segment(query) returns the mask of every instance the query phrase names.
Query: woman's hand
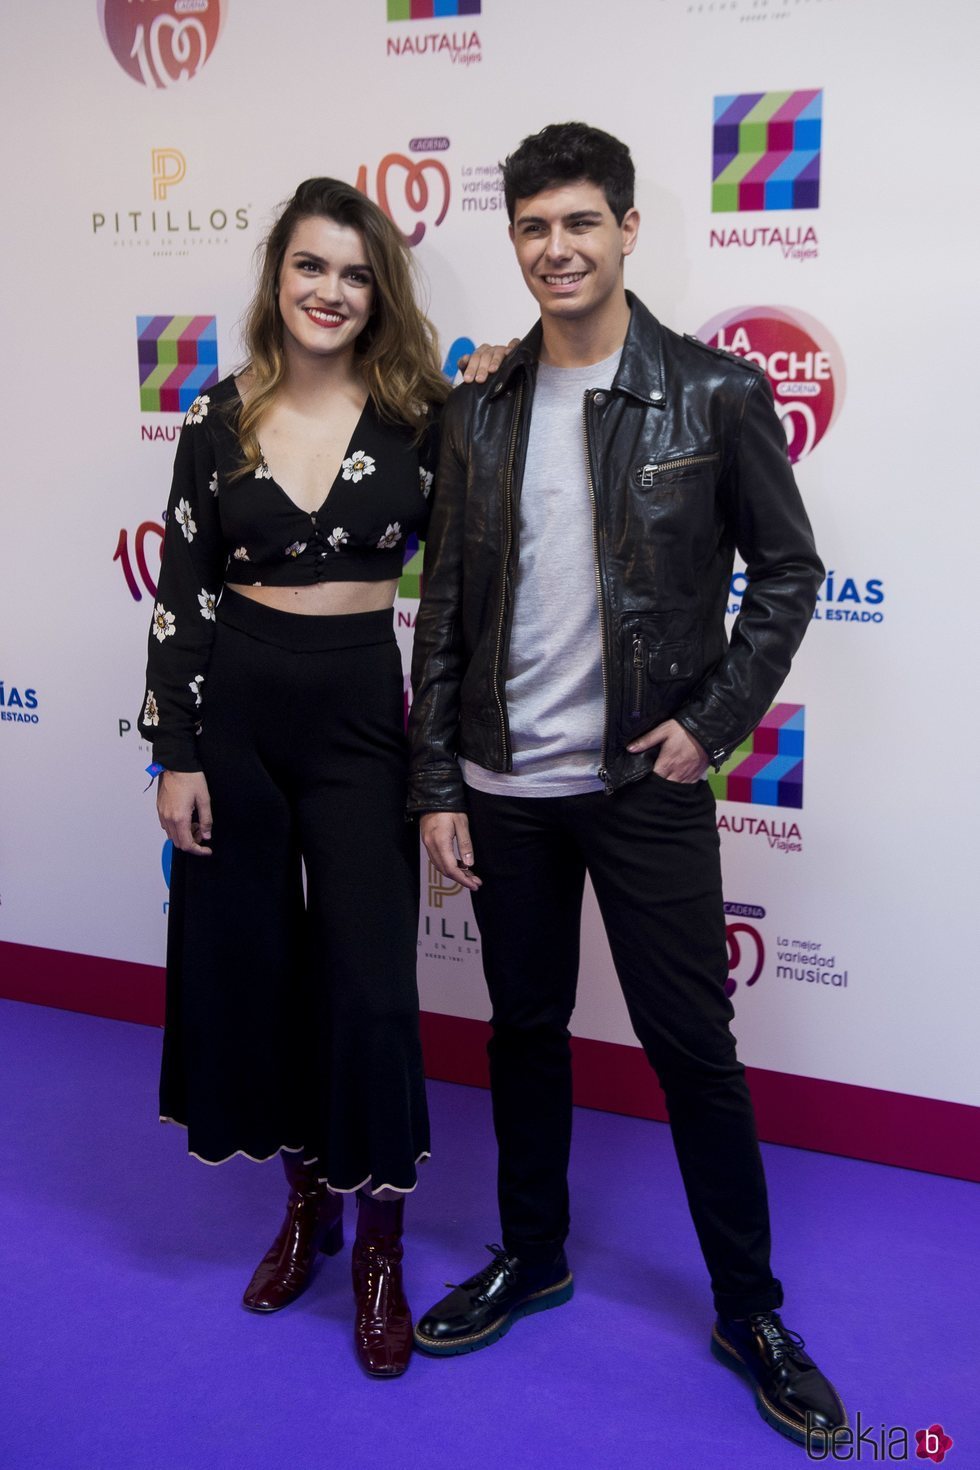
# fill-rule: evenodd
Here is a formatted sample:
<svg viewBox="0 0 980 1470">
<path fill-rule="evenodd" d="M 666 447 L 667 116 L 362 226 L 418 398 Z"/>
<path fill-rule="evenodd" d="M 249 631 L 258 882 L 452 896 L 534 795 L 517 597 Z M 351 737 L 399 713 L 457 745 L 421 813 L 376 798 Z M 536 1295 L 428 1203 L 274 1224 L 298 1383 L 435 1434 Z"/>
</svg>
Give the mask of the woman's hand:
<svg viewBox="0 0 980 1470">
<path fill-rule="evenodd" d="M 497 371 L 505 357 L 520 343 L 520 338 L 514 337 L 506 346 L 482 344 L 471 353 L 460 357 L 458 361 L 458 368 L 462 372 L 462 382 L 483 382 L 491 375 Z"/>
<path fill-rule="evenodd" d="M 161 826 L 178 849 L 199 856 L 211 856 L 211 849 L 200 844 L 211 841 L 212 821 L 210 796 L 203 772 L 181 772 L 165 771 L 159 776 L 157 794 L 157 809 Z"/>
</svg>

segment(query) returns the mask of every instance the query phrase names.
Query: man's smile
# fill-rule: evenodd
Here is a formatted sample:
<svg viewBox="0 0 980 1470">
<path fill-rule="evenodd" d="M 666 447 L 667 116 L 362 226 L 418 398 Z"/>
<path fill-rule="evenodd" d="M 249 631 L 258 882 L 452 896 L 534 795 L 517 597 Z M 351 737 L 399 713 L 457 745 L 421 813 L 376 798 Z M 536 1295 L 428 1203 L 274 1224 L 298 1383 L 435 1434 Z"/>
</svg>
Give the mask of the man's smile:
<svg viewBox="0 0 980 1470">
<path fill-rule="evenodd" d="M 543 281 L 550 287 L 570 287 L 578 284 L 588 272 L 580 271 L 565 273 L 549 273 L 542 276 Z"/>
</svg>

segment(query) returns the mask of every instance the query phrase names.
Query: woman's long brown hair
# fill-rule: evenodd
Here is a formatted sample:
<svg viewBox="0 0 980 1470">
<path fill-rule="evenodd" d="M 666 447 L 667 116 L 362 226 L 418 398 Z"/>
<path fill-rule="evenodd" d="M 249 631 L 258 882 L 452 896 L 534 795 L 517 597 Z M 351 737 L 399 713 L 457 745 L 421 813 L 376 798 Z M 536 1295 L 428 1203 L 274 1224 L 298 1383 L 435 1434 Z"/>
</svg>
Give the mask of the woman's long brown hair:
<svg viewBox="0 0 980 1470">
<path fill-rule="evenodd" d="M 436 334 L 416 301 L 414 269 L 410 251 L 399 231 L 377 206 L 352 186 L 331 178 L 311 178 L 302 183 L 282 210 L 265 243 L 258 286 L 245 317 L 243 332 L 250 373 L 249 397 L 239 413 L 237 427 L 245 460 L 242 473 L 256 470 L 262 461 L 257 428 L 281 388 L 286 371 L 282 320 L 278 304 L 279 277 L 288 243 L 298 222 L 311 217 L 325 217 L 359 232 L 374 276 L 375 296 L 370 319 L 355 341 L 355 353 L 366 385 L 379 415 L 422 431 L 427 421 L 428 404 L 444 401 L 449 385 L 440 370 Z"/>
</svg>

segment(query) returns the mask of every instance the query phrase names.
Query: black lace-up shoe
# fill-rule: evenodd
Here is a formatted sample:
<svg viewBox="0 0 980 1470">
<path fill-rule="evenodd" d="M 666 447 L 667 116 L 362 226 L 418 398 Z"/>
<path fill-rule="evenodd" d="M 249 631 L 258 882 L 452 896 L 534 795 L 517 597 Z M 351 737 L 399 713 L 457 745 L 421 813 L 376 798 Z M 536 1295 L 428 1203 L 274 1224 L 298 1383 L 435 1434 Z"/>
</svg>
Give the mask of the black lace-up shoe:
<svg viewBox="0 0 980 1470">
<path fill-rule="evenodd" d="M 847 1413 L 834 1387 L 803 1350 L 804 1339 L 786 1329 L 777 1313 L 756 1313 L 745 1319 L 717 1318 L 710 1345 L 715 1358 L 746 1378 L 754 1389 L 760 1414 L 773 1428 L 797 1442 L 832 1449 L 835 1431 L 847 1427 Z"/>
<path fill-rule="evenodd" d="M 546 1264 L 531 1264 L 507 1253 L 498 1245 L 488 1245 L 493 1257 L 491 1263 L 456 1287 L 419 1321 L 415 1328 L 415 1344 L 420 1351 L 435 1355 L 455 1355 L 479 1350 L 501 1338 L 519 1318 L 560 1305 L 568 1301 L 573 1293 L 573 1279 L 563 1250 Z"/>
</svg>

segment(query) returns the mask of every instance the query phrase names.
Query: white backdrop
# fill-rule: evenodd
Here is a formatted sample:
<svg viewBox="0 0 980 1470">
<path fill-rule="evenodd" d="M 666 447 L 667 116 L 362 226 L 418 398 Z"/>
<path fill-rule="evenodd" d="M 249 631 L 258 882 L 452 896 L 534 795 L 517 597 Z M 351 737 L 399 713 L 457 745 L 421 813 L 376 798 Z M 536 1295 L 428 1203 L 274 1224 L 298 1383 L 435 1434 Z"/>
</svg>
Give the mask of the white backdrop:
<svg viewBox="0 0 980 1470">
<path fill-rule="evenodd" d="M 418 241 L 416 251 L 445 353 L 457 338 L 504 340 L 529 328 L 534 314 L 510 251 L 495 165 L 524 135 L 550 121 L 580 116 L 627 139 L 636 158 L 642 231 L 626 280 L 669 325 L 763 355 L 794 414 L 801 402 L 826 418 L 797 472 L 831 579 L 780 702 L 804 707 L 803 807 L 720 801 L 740 1052 L 753 1067 L 979 1105 L 972 922 L 977 788 L 969 773 L 977 708 L 970 570 L 980 528 L 973 465 L 968 466 L 977 204 L 964 167 L 978 18 L 972 1 L 689 0 L 484 0 L 444 19 L 388 20 L 386 0 L 287 0 L 274 10 L 253 0 L 65 0 L 4 9 L 3 153 L 5 382 L 0 601 L 1 941 L 152 965 L 162 964 L 167 893 L 143 747 L 135 733 L 153 577 L 179 414 L 141 409 L 136 317 L 216 317 L 221 373 L 241 361 L 237 324 L 249 295 L 253 253 L 277 203 L 314 172 L 358 179 Z M 714 99 L 764 93 L 763 110 L 788 107 L 774 93 L 807 94 L 822 111 L 818 206 L 711 212 Z M 420 974 L 424 1008 L 462 1017 L 487 1016 L 476 931 L 465 895 L 448 893 L 423 875 Z M 576 1033 L 634 1045 L 594 906 L 589 902 Z M 400 598 L 400 638 L 408 651 L 415 601 Z M 790 418 L 797 450 L 807 426 Z"/>
</svg>

